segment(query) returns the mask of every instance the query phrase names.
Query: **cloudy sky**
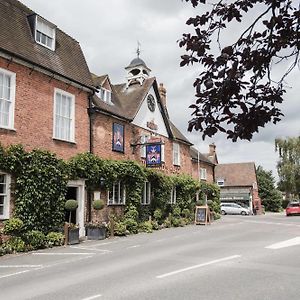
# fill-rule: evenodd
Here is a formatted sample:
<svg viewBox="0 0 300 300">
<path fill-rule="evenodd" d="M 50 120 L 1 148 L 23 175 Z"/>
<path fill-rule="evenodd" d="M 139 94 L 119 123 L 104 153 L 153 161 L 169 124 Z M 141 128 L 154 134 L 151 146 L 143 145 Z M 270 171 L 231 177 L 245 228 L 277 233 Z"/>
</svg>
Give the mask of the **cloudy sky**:
<svg viewBox="0 0 300 300">
<path fill-rule="evenodd" d="M 177 42 L 183 33 L 190 30 L 185 24 L 188 17 L 205 12 L 202 7 L 194 9 L 190 4 L 180 0 L 53 0 L 49 1 L 39 0 L 20 0 L 27 6 L 42 16 L 55 24 L 62 30 L 77 40 L 81 45 L 91 72 L 100 75 L 109 74 L 112 83 L 119 83 L 124 82 L 126 73 L 124 69 L 136 55 L 137 41 L 141 42 L 141 57 L 152 71 L 151 75 L 156 77 L 158 82 L 163 82 L 167 90 L 167 100 L 170 117 L 176 125 L 201 152 L 207 152 L 209 143 L 214 142 L 217 146 L 217 151 L 219 163 L 243 162 L 255 161 L 256 165 L 261 165 L 267 170 L 272 170 L 274 175 L 277 176 L 276 167 L 278 156 L 274 149 L 274 140 L 277 137 L 296 136 L 300 135 L 300 103 L 299 70 L 294 70 L 288 79 L 289 86 L 282 109 L 285 115 L 284 119 L 278 125 L 270 125 L 260 131 L 251 142 L 245 141 L 232 142 L 227 140 L 225 136 L 219 135 L 203 141 L 199 132 L 187 133 L 187 125 L 193 111 L 187 107 L 194 102 L 193 80 L 200 72 L 200 66 L 179 68 L 180 55 L 184 54 Z M 230 36 L 237 31 L 235 27 Z"/>
</svg>

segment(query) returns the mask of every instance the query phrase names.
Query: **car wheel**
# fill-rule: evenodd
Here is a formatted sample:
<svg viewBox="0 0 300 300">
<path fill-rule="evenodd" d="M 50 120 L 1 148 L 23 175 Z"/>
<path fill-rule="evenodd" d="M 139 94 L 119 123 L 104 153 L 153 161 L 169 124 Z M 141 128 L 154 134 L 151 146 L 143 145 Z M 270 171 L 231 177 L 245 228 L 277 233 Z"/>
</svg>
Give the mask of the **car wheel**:
<svg viewBox="0 0 300 300">
<path fill-rule="evenodd" d="M 243 211 L 242 210 L 241 215 L 246 215 L 246 213 L 247 212 Z"/>
<path fill-rule="evenodd" d="M 226 212 L 223 210 L 221 210 L 221 213 L 222 215 L 226 215 Z"/>
</svg>

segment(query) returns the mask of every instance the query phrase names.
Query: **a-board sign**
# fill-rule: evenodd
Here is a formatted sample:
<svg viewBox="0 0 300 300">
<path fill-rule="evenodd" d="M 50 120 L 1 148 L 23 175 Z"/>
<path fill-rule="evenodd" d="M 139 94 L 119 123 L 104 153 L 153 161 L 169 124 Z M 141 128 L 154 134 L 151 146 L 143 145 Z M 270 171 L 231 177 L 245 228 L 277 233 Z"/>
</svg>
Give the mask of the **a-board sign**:
<svg viewBox="0 0 300 300">
<path fill-rule="evenodd" d="M 195 215 L 195 224 L 202 224 L 207 225 L 205 224 L 210 224 L 210 211 L 208 206 L 196 206 Z"/>
</svg>

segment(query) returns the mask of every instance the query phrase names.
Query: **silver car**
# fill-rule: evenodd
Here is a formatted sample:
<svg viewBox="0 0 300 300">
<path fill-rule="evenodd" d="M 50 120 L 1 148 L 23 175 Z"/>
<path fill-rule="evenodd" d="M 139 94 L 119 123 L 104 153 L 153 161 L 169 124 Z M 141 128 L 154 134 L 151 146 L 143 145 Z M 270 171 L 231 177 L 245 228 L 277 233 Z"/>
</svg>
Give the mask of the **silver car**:
<svg viewBox="0 0 300 300">
<path fill-rule="evenodd" d="M 233 214 L 248 215 L 250 214 L 250 210 L 247 208 L 245 208 L 238 204 L 234 203 L 221 203 L 221 213 L 224 215 L 229 214 Z"/>
</svg>

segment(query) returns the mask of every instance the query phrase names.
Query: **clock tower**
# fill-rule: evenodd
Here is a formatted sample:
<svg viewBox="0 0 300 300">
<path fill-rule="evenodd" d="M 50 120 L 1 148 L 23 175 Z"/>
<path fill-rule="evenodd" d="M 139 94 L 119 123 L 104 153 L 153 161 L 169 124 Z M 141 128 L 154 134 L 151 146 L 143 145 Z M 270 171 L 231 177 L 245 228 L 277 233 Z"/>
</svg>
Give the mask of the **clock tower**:
<svg viewBox="0 0 300 300">
<path fill-rule="evenodd" d="M 125 69 L 127 72 L 127 87 L 138 82 L 141 86 L 146 78 L 147 79 L 150 75 L 151 69 L 147 67 L 146 63 L 139 57 L 140 55 L 140 50 L 138 47 L 137 52 L 137 57 L 133 59 L 130 63 Z"/>
</svg>

